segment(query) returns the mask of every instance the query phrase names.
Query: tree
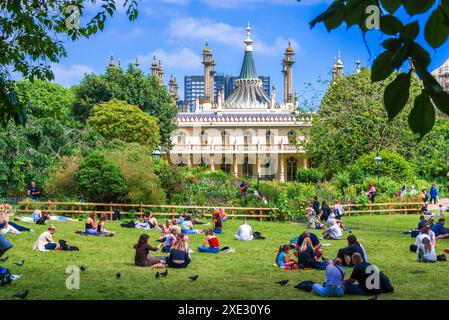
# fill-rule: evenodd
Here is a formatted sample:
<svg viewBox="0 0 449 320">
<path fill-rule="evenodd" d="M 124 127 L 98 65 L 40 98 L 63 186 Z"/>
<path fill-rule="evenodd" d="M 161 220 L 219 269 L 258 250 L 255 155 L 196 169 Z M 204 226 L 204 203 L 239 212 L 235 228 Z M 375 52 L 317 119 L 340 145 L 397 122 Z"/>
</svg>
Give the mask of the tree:
<svg viewBox="0 0 449 320">
<path fill-rule="evenodd" d="M 97 0 L 29 0 L 25 1 L 19 0 L 2 0 L 0 4 L 0 60 L 0 103 L 1 125 L 5 126 L 11 118 L 23 123 L 26 119 L 23 107 L 14 91 L 14 83 L 11 79 L 11 72 L 17 72 L 25 78 L 53 80 L 54 76 L 49 64 L 59 62 L 61 58 L 68 56 L 61 36 L 67 36 L 73 41 L 83 38 L 87 38 L 103 30 L 107 16 L 112 17 L 116 9 L 116 0 L 103 0 L 100 9 L 91 9 Z M 134 20 L 138 17 L 137 0 L 124 0 L 123 5 L 129 20 Z M 95 14 L 90 14 L 93 10 L 97 10 Z"/>
<path fill-rule="evenodd" d="M 90 201 L 96 201 L 117 202 L 128 194 L 128 187 L 127 182 L 119 168 L 113 163 L 105 159 L 103 155 L 97 152 L 93 152 L 85 158 L 74 175 L 78 193 L 81 194 Z"/>
<path fill-rule="evenodd" d="M 322 100 L 320 111 L 314 118 L 309 140 L 307 144 L 307 150 L 313 166 L 319 168 L 329 176 L 343 169 L 361 156 L 374 150 L 388 149 L 401 155 L 410 160 L 416 151 L 416 143 L 411 132 L 407 128 L 407 121 L 406 112 L 402 112 L 394 120 L 390 120 L 382 104 L 382 94 L 395 75 L 381 82 L 371 83 L 370 72 L 366 67 L 359 73 L 340 78 L 333 84 L 329 88 Z M 419 86 L 417 79 L 413 78 L 411 93 L 406 111 L 410 109 L 413 98 L 418 94 Z"/>
<path fill-rule="evenodd" d="M 417 41 L 420 31 L 424 33 L 424 37 L 428 45 L 435 49 L 445 43 L 449 35 L 449 0 L 395 0 L 336 0 L 322 13 L 309 23 L 312 28 L 318 23 L 323 23 L 329 32 L 346 22 L 347 27 L 356 26 L 362 31 L 364 39 L 367 32 L 376 28 L 376 19 L 379 18 L 380 31 L 384 36 L 378 38 L 383 40 L 381 44 L 385 50 L 373 61 L 371 79 L 374 82 L 385 80 L 396 70 L 401 69 L 405 62 L 410 61 L 423 84 L 422 92 L 413 98 L 413 108 L 409 109 L 408 122 L 411 129 L 414 133 L 419 133 L 421 138 L 431 130 L 435 121 L 435 106 L 442 112 L 449 115 L 449 96 L 428 70 L 431 60 L 429 52 Z M 410 96 L 412 69 L 407 73 L 397 73 L 395 79 L 388 84 L 383 97 L 384 105 L 390 120 L 396 117 L 406 106 Z M 398 9 L 402 6 L 410 17 L 405 23 L 399 19 Z"/>
<path fill-rule="evenodd" d="M 75 96 L 73 90 L 65 88 L 58 84 L 42 80 L 36 80 L 32 82 L 28 80 L 23 80 L 15 82 L 15 89 L 20 100 L 25 106 L 26 113 L 38 118 L 52 117 L 66 122 L 70 113 L 72 103 L 74 102 Z"/>
<path fill-rule="evenodd" d="M 79 86 L 76 90 L 76 100 L 73 106 L 72 112 L 79 120 L 84 121 L 88 118 L 94 105 L 111 100 L 113 98 L 124 101 L 137 106 L 142 110 L 156 118 L 160 127 L 161 141 L 162 146 L 168 148 L 171 144 L 171 134 L 176 128 L 176 124 L 175 120 L 178 109 L 172 102 L 164 86 L 154 77 L 150 75 L 146 75 L 138 69 L 129 68 L 126 72 L 120 68 L 108 67 L 105 74 L 98 75 L 94 74 L 86 75 Z"/>
<path fill-rule="evenodd" d="M 119 139 L 126 142 L 134 142 L 142 144 L 154 149 L 159 145 L 160 139 L 159 127 L 155 118 L 142 111 L 137 106 L 131 105 L 124 101 L 113 99 L 111 101 L 99 104 L 92 108 L 91 113 L 88 119 L 88 123 L 104 137 L 108 139 Z"/>
</svg>

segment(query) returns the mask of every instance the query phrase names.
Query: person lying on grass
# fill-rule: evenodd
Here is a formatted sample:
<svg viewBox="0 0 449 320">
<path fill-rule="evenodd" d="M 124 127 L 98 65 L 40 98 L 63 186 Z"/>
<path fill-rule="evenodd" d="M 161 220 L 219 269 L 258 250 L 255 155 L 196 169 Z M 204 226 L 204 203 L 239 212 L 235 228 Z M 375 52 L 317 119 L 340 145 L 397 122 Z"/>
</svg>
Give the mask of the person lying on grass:
<svg viewBox="0 0 449 320">
<path fill-rule="evenodd" d="M 192 223 L 190 215 L 186 215 L 184 220 L 181 225 L 181 229 L 183 234 L 199 234 L 204 232 L 204 230 L 198 230 L 194 229 L 193 223 Z"/>
<path fill-rule="evenodd" d="M 331 261 L 318 261 L 316 253 L 313 248 L 313 245 L 311 239 L 306 237 L 303 241 L 301 246 L 299 247 L 298 254 L 298 264 L 299 268 L 306 269 L 310 269 L 308 268 L 315 269 L 324 270 Z"/>
<path fill-rule="evenodd" d="M 40 218 L 44 218 L 45 220 L 56 221 L 64 221 L 77 222 L 80 220 L 76 219 L 73 219 L 68 217 L 62 216 L 53 216 L 49 214 L 43 214 L 40 209 L 35 209 L 37 210 L 34 210 L 31 216 L 32 217 L 14 217 L 14 220 L 19 221 L 25 222 L 36 223 Z"/>
<path fill-rule="evenodd" d="M 146 211 L 142 221 L 138 221 L 135 226 L 135 228 L 140 229 L 147 229 L 145 230 L 152 229 L 156 229 L 161 231 L 162 229 L 159 225 L 156 218 L 153 215 L 150 211 Z"/>
<path fill-rule="evenodd" d="M 301 247 L 305 238 L 310 238 L 316 257 L 317 260 L 320 260 L 323 254 L 323 250 L 322 250 L 320 241 L 317 235 L 313 233 L 306 230 L 301 234 L 298 236 L 296 244 L 292 243 L 293 246 L 297 248 L 298 249 L 294 251 L 294 255 L 298 257 L 299 250 Z"/>
<path fill-rule="evenodd" d="M 187 267 L 191 261 L 189 253 L 189 249 L 188 242 L 184 234 L 178 234 L 175 242 L 174 242 L 169 255 L 166 259 L 166 263 L 168 267 L 175 268 L 187 268 Z"/>
<path fill-rule="evenodd" d="M 212 229 L 208 228 L 204 229 L 205 238 L 201 246 L 197 247 L 199 252 L 214 253 L 219 253 L 219 242 Z M 206 245 L 210 245 L 207 248 Z"/>
<path fill-rule="evenodd" d="M 165 262 L 164 258 L 160 257 L 153 257 L 149 255 L 149 251 L 159 251 L 159 246 L 155 247 L 151 246 L 148 242 L 149 236 L 146 234 L 142 234 L 139 238 L 138 243 L 134 245 L 135 252 L 135 256 L 134 260 L 136 266 L 145 267 L 161 268 L 165 268 Z"/>
<path fill-rule="evenodd" d="M 432 231 L 435 233 L 436 239 L 442 239 L 449 238 L 449 228 L 447 228 L 443 225 L 445 225 L 445 218 L 440 218 L 436 224 L 432 227 Z"/>
<path fill-rule="evenodd" d="M 298 268 L 298 264 L 291 258 L 290 253 L 290 247 L 291 246 L 284 244 L 280 246 L 278 253 L 275 260 L 277 266 L 285 270 L 297 270 Z"/>
<path fill-rule="evenodd" d="M 347 236 L 348 246 L 339 250 L 337 254 L 337 259 L 341 259 L 343 267 L 344 266 L 353 267 L 352 259 L 351 258 L 353 254 L 357 252 L 358 253 L 362 256 L 364 262 L 368 262 L 368 258 L 365 250 L 363 246 L 358 242 L 356 236 L 352 235 Z"/>
<path fill-rule="evenodd" d="M 420 247 L 418 249 L 418 256 L 417 260 L 421 262 L 436 262 L 437 258 L 436 254 L 435 247 L 428 236 L 424 236 L 422 239 Z"/>
<path fill-rule="evenodd" d="M 342 229 L 341 229 L 339 224 L 338 224 L 336 219 L 330 219 L 329 223 L 330 225 L 330 227 L 324 230 L 323 235 L 323 239 L 338 240 L 340 240 L 342 237 Z"/>
<path fill-rule="evenodd" d="M 333 261 L 334 262 L 326 267 L 326 272 L 325 281 L 323 286 L 315 282 L 312 286 L 312 292 L 322 297 L 343 297 L 345 292 L 344 285 L 344 281 L 345 269 L 342 265 L 342 260 L 338 258 Z"/>
<path fill-rule="evenodd" d="M 42 233 L 38 238 L 34 245 L 33 250 L 42 251 L 56 250 L 59 249 L 59 245 L 53 241 L 53 237 L 51 237 L 55 234 L 56 230 L 55 226 L 51 225 L 50 225 L 48 229 L 48 231 Z"/>
</svg>

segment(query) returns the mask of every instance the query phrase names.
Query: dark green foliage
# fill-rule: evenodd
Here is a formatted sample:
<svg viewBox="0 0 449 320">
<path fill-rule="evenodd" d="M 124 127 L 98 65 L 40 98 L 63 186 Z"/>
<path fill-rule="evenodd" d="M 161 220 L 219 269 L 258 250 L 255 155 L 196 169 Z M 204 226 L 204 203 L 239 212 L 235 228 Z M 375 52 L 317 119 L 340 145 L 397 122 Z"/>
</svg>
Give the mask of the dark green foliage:
<svg viewBox="0 0 449 320">
<path fill-rule="evenodd" d="M 94 152 L 85 158 L 74 175 L 78 193 L 83 196 L 89 201 L 96 201 L 117 202 L 123 197 L 127 195 L 128 189 L 127 183 L 122 173 L 118 167 L 110 161 L 106 160 L 104 156 L 97 152 Z"/>
<path fill-rule="evenodd" d="M 299 182 L 308 183 L 315 183 L 319 181 L 323 180 L 324 176 L 323 171 L 322 173 L 319 169 L 313 168 L 305 169 L 307 168 L 299 168 L 297 172 L 297 178 Z"/>
</svg>

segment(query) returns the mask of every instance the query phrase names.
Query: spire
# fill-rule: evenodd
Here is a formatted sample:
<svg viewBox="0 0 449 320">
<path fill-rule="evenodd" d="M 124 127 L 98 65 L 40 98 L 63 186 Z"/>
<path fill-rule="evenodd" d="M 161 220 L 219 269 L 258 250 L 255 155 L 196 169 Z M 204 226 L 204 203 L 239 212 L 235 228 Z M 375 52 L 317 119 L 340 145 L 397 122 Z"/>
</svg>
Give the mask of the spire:
<svg viewBox="0 0 449 320">
<path fill-rule="evenodd" d="M 118 62 L 118 67 L 121 68 L 121 60 L 119 57 Z"/>
<path fill-rule="evenodd" d="M 108 66 L 109 67 L 115 67 L 114 58 L 113 53 L 111 53 L 110 56 L 110 60 Z"/>
<path fill-rule="evenodd" d="M 139 63 L 137 56 L 134 63 L 135 68 L 137 68 L 137 70 L 140 66 L 140 61 Z"/>
<path fill-rule="evenodd" d="M 251 38 L 251 29 L 249 21 L 246 29 L 247 35 L 246 41 L 245 39 L 244 43 L 246 44 L 245 50 L 246 52 L 250 52 L 253 51 L 252 45 L 253 41 Z"/>
<path fill-rule="evenodd" d="M 250 34 L 251 29 L 249 23 L 246 29 L 247 33 L 247 39 L 243 42 L 246 44 L 244 56 L 244 60 L 242 66 L 240 74 L 239 79 L 258 79 L 253 58 L 253 50 L 252 45 L 253 41 L 251 38 L 251 32 Z"/>
<path fill-rule="evenodd" d="M 360 73 L 361 71 L 361 61 L 358 59 L 360 58 L 358 58 L 355 63 L 356 63 L 356 73 Z"/>
<path fill-rule="evenodd" d="M 214 70 L 215 62 L 211 50 L 208 45 L 208 41 L 206 40 L 204 49 L 202 54 L 203 58 L 202 64 L 204 65 L 204 96 L 205 102 L 209 103 L 210 102 L 214 102 L 214 82 L 215 68 Z"/>
<path fill-rule="evenodd" d="M 285 51 L 284 56 L 282 63 L 283 69 L 282 71 L 284 75 L 284 103 L 291 103 L 293 98 L 293 71 L 292 67 L 295 62 L 294 59 L 294 54 L 295 56 L 294 50 L 291 45 L 291 41 L 289 41 L 288 46 Z"/>
</svg>

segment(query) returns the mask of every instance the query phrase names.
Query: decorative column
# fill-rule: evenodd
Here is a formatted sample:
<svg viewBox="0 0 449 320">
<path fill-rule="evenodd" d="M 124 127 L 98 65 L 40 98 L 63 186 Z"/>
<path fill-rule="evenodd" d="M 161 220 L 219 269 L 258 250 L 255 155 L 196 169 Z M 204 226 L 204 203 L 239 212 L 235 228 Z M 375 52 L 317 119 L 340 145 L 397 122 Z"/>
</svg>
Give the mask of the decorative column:
<svg viewBox="0 0 449 320">
<path fill-rule="evenodd" d="M 281 182 L 285 182 L 285 176 L 284 159 L 284 155 L 282 154 L 280 154 L 280 170 L 279 181 Z"/>
<path fill-rule="evenodd" d="M 234 176 L 237 177 L 238 177 L 238 167 L 237 154 L 235 154 L 234 156 L 233 154 L 233 158 L 234 172 Z"/>
<path fill-rule="evenodd" d="M 215 160 L 213 156 L 212 155 L 210 162 L 210 169 L 211 171 L 215 171 Z"/>
</svg>

